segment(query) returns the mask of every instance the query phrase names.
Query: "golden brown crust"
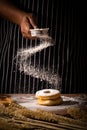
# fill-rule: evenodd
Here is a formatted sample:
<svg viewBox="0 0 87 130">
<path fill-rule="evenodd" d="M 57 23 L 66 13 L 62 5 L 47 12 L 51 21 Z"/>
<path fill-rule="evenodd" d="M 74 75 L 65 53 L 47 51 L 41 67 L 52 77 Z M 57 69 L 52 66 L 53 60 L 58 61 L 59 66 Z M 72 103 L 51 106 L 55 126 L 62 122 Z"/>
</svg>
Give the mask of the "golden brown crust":
<svg viewBox="0 0 87 130">
<path fill-rule="evenodd" d="M 47 99 L 47 100 L 51 99 L 55 99 L 60 97 L 60 91 L 55 89 L 43 89 L 36 92 L 36 98 L 41 99 Z"/>
<path fill-rule="evenodd" d="M 57 105 L 61 104 L 63 101 L 61 97 L 54 99 L 38 99 L 37 103 L 38 101 L 38 104 L 46 106 L 50 106 Z"/>
</svg>

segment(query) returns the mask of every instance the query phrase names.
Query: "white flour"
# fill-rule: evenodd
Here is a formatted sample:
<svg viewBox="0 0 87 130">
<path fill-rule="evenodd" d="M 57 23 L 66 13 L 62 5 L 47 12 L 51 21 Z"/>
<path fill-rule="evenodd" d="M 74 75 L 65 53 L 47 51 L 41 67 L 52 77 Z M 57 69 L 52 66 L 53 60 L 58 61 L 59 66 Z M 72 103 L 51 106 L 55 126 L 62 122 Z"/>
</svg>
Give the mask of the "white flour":
<svg viewBox="0 0 87 130">
<path fill-rule="evenodd" d="M 46 80 L 46 81 L 50 83 L 48 84 L 53 84 L 54 86 L 58 86 L 61 82 L 61 80 L 58 75 L 58 74 L 53 73 L 50 71 L 43 71 L 43 69 L 35 67 L 31 65 L 30 66 L 25 63 L 21 64 L 20 62 L 20 67 L 19 68 L 20 72 L 24 72 L 25 74 L 30 75 L 36 78 L 40 78 L 41 82 L 42 80 Z"/>
<path fill-rule="evenodd" d="M 86 103 L 85 106 L 86 105 L 87 107 L 87 103 L 86 100 L 87 102 L 87 95 L 84 94 L 82 98 L 81 96 L 73 97 L 61 96 L 63 100 L 63 104 L 56 106 L 47 106 L 39 105 L 37 102 L 37 100 L 35 96 L 33 95 L 29 96 L 31 95 L 19 95 L 15 96 L 11 95 L 13 96 L 12 99 L 16 100 L 19 104 L 29 109 L 34 110 L 39 109 L 44 110 L 49 112 L 53 112 L 58 114 L 62 113 L 62 115 L 64 111 L 68 108 L 72 106 L 73 107 L 74 105 L 74 107 L 78 106 L 82 104 L 82 106 L 85 101 Z"/>
<path fill-rule="evenodd" d="M 41 39 L 40 42 L 41 42 L 39 46 L 38 44 L 37 46 L 26 49 L 22 49 L 17 52 L 17 57 L 21 56 L 23 58 L 27 59 L 27 57 L 28 57 L 38 52 L 39 52 L 44 49 L 50 46 L 53 46 L 51 38 L 49 36 L 49 40 L 48 38 L 44 39 Z"/>
<path fill-rule="evenodd" d="M 42 81 L 43 80 L 47 81 L 48 83 L 53 85 L 54 86 L 59 86 L 61 82 L 61 80 L 58 74 L 51 71 L 49 71 L 45 69 L 45 71 L 40 67 L 37 66 L 36 68 L 33 64 L 32 66 L 29 60 L 30 57 L 31 59 L 31 56 L 38 52 L 39 52 L 44 49 L 50 46 L 54 45 L 52 38 L 48 37 L 47 37 L 45 38 L 40 39 L 40 45 L 37 45 L 37 46 L 26 49 L 22 49 L 17 52 L 17 57 L 16 57 L 18 61 L 18 67 L 21 73 L 22 72 L 23 72 L 27 75 L 29 75 L 33 77 L 38 78 Z M 26 61 L 28 60 L 29 61 L 29 62 L 28 62 Z"/>
</svg>

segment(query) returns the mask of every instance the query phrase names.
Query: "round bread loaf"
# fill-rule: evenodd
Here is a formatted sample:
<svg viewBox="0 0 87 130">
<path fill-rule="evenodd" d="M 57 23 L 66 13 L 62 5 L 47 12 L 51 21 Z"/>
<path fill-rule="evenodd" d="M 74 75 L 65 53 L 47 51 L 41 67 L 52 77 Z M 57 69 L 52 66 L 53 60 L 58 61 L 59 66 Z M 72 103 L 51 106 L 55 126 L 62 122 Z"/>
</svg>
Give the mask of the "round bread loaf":
<svg viewBox="0 0 87 130">
<path fill-rule="evenodd" d="M 37 102 L 38 104 L 48 106 L 58 105 L 62 103 L 63 101 L 60 94 L 60 91 L 55 89 L 43 89 L 36 92 L 36 98 L 38 99 Z"/>
<path fill-rule="evenodd" d="M 38 104 L 46 106 L 50 106 L 57 105 L 61 104 L 63 101 L 61 97 L 60 97 L 56 99 L 39 99 L 37 100 Z"/>
<path fill-rule="evenodd" d="M 36 92 L 36 98 L 43 99 L 55 99 L 59 97 L 60 97 L 60 91 L 59 90 L 51 89 L 42 89 L 44 90 L 40 90 Z"/>
</svg>

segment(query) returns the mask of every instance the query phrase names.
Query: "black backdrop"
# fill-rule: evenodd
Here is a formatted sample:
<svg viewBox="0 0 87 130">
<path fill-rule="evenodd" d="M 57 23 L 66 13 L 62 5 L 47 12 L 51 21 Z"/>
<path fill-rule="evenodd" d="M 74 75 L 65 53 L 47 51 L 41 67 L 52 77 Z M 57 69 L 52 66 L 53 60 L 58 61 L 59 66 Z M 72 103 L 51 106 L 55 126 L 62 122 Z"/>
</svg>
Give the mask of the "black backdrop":
<svg viewBox="0 0 87 130">
<path fill-rule="evenodd" d="M 86 42 L 86 21 L 85 23 L 86 17 L 86 3 L 73 1 L 69 0 L 19 0 L 15 0 L 14 3 L 19 8 L 27 12 L 34 12 L 37 17 L 37 22 L 39 27 L 49 27 L 49 34 L 55 41 L 55 47 L 51 47 L 46 49 L 46 51 L 42 51 L 39 56 L 40 60 L 41 66 L 49 66 L 53 68 L 53 70 L 56 69 L 60 76 L 62 80 L 61 87 L 61 92 L 64 93 L 83 93 L 87 92 L 86 89 L 86 72 L 87 68 L 86 47 L 85 48 Z M 1 93 L 34 93 L 39 89 L 45 88 L 49 88 L 49 86 L 45 85 L 39 80 L 19 72 L 13 63 L 13 59 L 16 54 L 18 49 L 27 46 L 25 45 L 30 46 L 31 42 L 31 41 L 22 37 L 18 26 L 12 23 L 7 20 L 0 18 L 0 85 L 1 89 L 0 90 Z M 45 60 L 45 64 L 43 62 L 44 52 L 46 56 Z M 58 89 L 57 87 L 54 88 Z"/>
</svg>

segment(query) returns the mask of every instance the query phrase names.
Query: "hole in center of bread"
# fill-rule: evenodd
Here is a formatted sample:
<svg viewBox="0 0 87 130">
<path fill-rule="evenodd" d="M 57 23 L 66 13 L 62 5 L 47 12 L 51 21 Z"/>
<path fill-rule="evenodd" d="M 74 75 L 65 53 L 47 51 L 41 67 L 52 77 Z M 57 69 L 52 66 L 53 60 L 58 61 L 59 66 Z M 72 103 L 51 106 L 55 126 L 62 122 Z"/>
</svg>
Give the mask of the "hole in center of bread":
<svg viewBox="0 0 87 130">
<path fill-rule="evenodd" d="M 43 92 L 45 93 L 50 93 L 50 91 L 48 90 L 46 91 Z"/>
</svg>

